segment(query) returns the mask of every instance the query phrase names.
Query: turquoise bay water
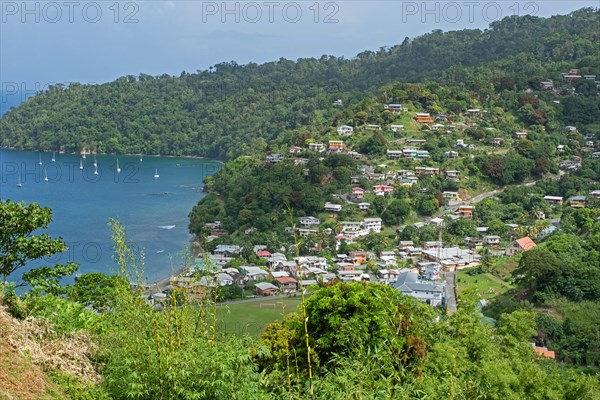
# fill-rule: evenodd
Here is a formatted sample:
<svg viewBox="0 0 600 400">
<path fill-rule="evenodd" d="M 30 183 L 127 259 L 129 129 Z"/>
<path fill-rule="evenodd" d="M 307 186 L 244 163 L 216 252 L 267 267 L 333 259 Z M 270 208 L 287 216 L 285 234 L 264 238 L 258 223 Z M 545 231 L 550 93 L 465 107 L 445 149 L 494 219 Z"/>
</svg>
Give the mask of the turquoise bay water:
<svg viewBox="0 0 600 400">
<path fill-rule="evenodd" d="M 46 153 L 0 150 L 0 200 L 35 202 L 52 209 L 53 220 L 47 231 L 54 236 L 61 236 L 69 247 L 68 251 L 51 258 L 48 263 L 65 263 L 73 260 L 80 264 L 79 273 L 98 272 L 112 273 L 117 269 L 113 260 L 111 233 L 108 223 L 109 218 L 118 218 L 124 225 L 128 240 L 133 248 L 145 250 L 145 275 L 148 282 L 165 277 L 181 266 L 181 258 L 192 237 L 188 231 L 188 215 L 192 208 L 203 195 L 201 191 L 203 178 L 220 170 L 221 163 L 217 161 L 182 158 L 159 157 L 139 156 L 118 156 L 100 155 L 96 157 L 98 174 L 94 173 L 94 155 L 88 155 L 83 161 L 79 155 L 55 154 L 56 162 L 51 162 L 53 153 Z M 47 265 L 38 261 L 33 263 L 31 267 Z M 116 172 L 117 158 L 121 172 Z M 80 171 L 80 161 L 85 169 Z M 159 178 L 153 177 L 157 171 Z"/>
</svg>

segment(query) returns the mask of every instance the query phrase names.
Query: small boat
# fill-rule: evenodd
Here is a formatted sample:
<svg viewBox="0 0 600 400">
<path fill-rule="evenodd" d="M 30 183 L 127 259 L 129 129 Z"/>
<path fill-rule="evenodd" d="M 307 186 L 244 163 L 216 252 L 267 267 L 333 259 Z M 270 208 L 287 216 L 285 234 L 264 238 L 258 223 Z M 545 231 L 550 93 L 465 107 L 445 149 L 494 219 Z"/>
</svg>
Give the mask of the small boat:
<svg viewBox="0 0 600 400">
<path fill-rule="evenodd" d="M 44 173 L 44 181 L 47 182 L 48 182 L 47 171 L 45 168 Z"/>
<path fill-rule="evenodd" d="M 20 176 L 19 176 L 17 184 L 17 187 L 21 188 L 22 186 L 21 180 Z"/>
<path fill-rule="evenodd" d="M 41 151 L 39 154 L 39 165 L 43 165 L 42 164 Z"/>
<path fill-rule="evenodd" d="M 98 175 L 98 171 L 97 164 L 95 164 L 94 167 L 95 168 L 94 171 L 94 175 Z"/>
<path fill-rule="evenodd" d="M 53 162 L 56 162 L 55 153 L 54 151 L 53 154 L 51 161 Z"/>
<path fill-rule="evenodd" d="M 155 169 L 155 173 L 154 178 L 159 178 L 159 175 L 157 169 Z"/>
<path fill-rule="evenodd" d="M 116 172 L 119 173 L 121 172 L 121 168 L 119 166 L 119 162 L 117 158 L 116 165 Z"/>
<path fill-rule="evenodd" d="M 140 156 L 140 160 L 139 158 L 140 162 L 143 162 L 143 159 L 141 154 Z"/>
<path fill-rule="evenodd" d="M 86 159 L 86 155 L 85 152 L 82 152 L 82 158 L 85 159 Z"/>
<path fill-rule="evenodd" d="M 93 162 L 94 167 L 97 167 L 97 160 L 95 156 L 94 159 L 94 164 Z"/>
<path fill-rule="evenodd" d="M 83 170 L 83 159 L 80 159 L 80 164 L 79 169 L 82 170 Z"/>
</svg>

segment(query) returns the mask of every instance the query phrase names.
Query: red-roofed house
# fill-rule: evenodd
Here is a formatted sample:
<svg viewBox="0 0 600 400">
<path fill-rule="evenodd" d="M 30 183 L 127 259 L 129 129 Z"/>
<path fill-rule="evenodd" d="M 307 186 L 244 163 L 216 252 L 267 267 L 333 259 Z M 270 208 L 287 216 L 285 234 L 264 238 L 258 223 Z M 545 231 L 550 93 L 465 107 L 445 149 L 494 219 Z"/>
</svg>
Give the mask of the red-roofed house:
<svg viewBox="0 0 600 400">
<path fill-rule="evenodd" d="M 261 250 L 256 253 L 257 257 L 262 258 L 267 258 L 271 256 L 271 253 L 269 251 L 265 250 Z"/>
<path fill-rule="evenodd" d="M 295 293 L 297 290 L 297 280 L 291 277 L 280 277 L 275 279 L 276 283 L 276 284 L 283 293 Z"/>
<path fill-rule="evenodd" d="M 518 239 L 509 246 L 506 250 L 506 255 L 511 255 L 532 249 L 536 246 L 535 242 L 531 238 L 527 237 L 522 238 Z"/>
<path fill-rule="evenodd" d="M 535 346 L 534 349 L 536 353 L 544 357 L 555 359 L 555 351 L 549 350 L 547 348 L 543 347 Z"/>
</svg>

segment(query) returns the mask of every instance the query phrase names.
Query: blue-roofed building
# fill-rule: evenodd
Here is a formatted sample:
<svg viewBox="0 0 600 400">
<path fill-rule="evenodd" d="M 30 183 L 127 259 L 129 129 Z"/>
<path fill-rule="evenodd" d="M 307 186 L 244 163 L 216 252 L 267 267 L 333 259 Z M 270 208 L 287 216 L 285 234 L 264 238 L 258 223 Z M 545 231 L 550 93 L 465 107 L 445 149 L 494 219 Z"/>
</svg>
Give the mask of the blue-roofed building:
<svg viewBox="0 0 600 400">
<path fill-rule="evenodd" d="M 404 294 L 409 295 L 434 307 L 443 304 L 445 301 L 445 294 L 444 285 L 437 282 L 421 280 L 418 273 L 410 271 L 401 271 L 392 286 L 400 291 Z"/>
</svg>

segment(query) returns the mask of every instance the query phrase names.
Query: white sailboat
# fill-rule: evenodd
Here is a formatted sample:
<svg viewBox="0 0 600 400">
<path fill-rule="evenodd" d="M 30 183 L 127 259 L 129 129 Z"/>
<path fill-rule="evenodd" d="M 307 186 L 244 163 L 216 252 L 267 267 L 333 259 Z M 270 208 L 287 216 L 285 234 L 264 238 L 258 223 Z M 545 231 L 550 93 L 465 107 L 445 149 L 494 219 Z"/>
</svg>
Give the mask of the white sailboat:
<svg viewBox="0 0 600 400">
<path fill-rule="evenodd" d="M 83 159 L 80 159 L 80 164 L 79 169 L 82 170 L 83 170 Z"/>
<path fill-rule="evenodd" d="M 44 169 L 44 181 L 47 182 L 48 182 L 47 171 L 47 169 Z"/>
<path fill-rule="evenodd" d="M 142 162 L 143 161 L 142 154 L 140 154 L 140 162 Z"/>
<path fill-rule="evenodd" d="M 18 178 L 17 187 L 21 188 L 22 186 L 20 175 Z"/>
<path fill-rule="evenodd" d="M 97 160 L 95 155 L 94 158 L 94 164 L 93 162 L 94 167 L 97 167 Z"/>
<path fill-rule="evenodd" d="M 119 173 L 121 172 L 121 168 L 119 166 L 119 162 L 117 158 L 116 165 L 116 172 Z"/>
<path fill-rule="evenodd" d="M 97 164 L 96 162 L 94 165 L 95 170 L 94 168 L 94 175 L 98 175 L 98 171 Z"/>
<path fill-rule="evenodd" d="M 39 154 L 39 165 L 43 165 L 42 164 L 41 151 Z"/>
<path fill-rule="evenodd" d="M 159 175 L 157 169 L 155 169 L 155 173 L 154 177 L 155 179 L 159 178 Z"/>
<path fill-rule="evenodd" d="M 56 162 L 55 153 L 55 151 L 53 151 L 53 155 L 51 160 L 52 162 Z"/>
</svg>

